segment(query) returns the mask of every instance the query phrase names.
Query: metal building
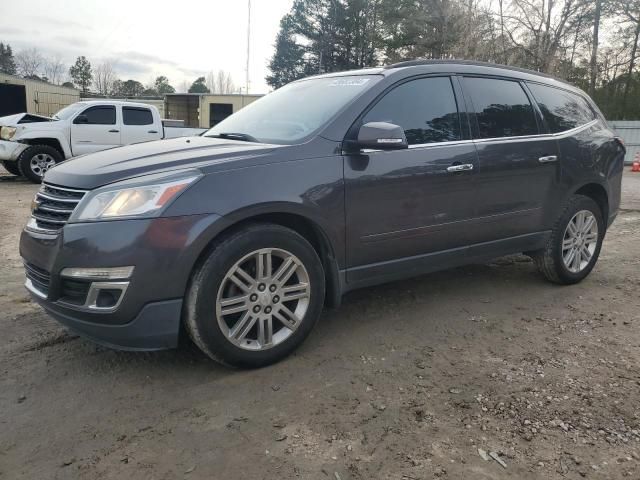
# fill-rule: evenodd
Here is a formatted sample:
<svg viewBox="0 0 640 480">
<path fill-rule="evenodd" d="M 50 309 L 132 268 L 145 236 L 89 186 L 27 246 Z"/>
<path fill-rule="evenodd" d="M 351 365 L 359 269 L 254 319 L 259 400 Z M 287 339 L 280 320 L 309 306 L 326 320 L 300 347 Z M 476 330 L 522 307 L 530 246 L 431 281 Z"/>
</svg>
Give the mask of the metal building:
<svg viewBox="0 0 640 480">
<path fill-rule="evenodd" d="M 4 116 L 24 112 L 48 116 L 52 115 L 62 108 L 80 100 L 80 90 L 50 84 L 42 81 L 26 79 L 6 74 L 0 72 L 0 116 Z"/>
<path fill-rule="evenodd" d="M 608 122 L 612 128 L 624 141 L 627 151 L 625 158 L 625 164 L 630 165 L 636 156 L 636 155 L 640 154 L 640 121 L 629 121 L 617 120 Z"/>
<path fill-rule="evenodd" d="M 164 114 L 167 119 L 184 120 L 185 126 L 196 128 L 210 128 L 247 105 L 261 97 L 263 95 L 229 94 L 188 94 L 167 94 L 165 97 L 165 103 Z"/>
</svg>

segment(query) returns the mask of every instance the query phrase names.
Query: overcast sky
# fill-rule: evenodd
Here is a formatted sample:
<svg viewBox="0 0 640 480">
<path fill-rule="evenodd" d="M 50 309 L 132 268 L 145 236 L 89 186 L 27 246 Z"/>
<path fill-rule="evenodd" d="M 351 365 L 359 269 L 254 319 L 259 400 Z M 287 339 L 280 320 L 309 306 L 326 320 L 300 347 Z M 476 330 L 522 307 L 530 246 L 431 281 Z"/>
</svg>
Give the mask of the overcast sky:
<svg viewBox="0 0 640 480">
<path fill-rule="evenodd" d="M 45 55 L 59 55 L 68 66 L 80 55 L 85 55 L 94 66 L 106 60 L 112 61 L 119 77 L 124 80 L 131 78 L 150 84 L 156 76 L 165 75 L 177 89 L 185 80 L 190 83 L 197 77 L 219 69 L 230 71 L 237 85 L 244 87 L 246 58 L 247 0 L 200 0 L 164 2 L 160 0 L 57 0 L 21 0 L 4 6 L 0 15 L 0 41 L 10 43 L 15 53 L 24 48 L 36 47 Z M 250 74 L 250 93 L 266 93 L 269 89 L 264 80 L 281 18 L 290 8 L 293 0 L 252 0 Z"/>
</svg>

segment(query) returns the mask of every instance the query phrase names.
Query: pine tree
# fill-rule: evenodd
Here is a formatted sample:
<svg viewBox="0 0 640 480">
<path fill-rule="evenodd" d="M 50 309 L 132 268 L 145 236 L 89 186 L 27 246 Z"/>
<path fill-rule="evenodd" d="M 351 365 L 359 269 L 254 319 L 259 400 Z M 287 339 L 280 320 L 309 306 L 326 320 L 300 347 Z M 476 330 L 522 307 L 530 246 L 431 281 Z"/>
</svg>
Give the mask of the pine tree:
<svg viewBox="0 0 640 480">
<path fill-rule="evenodd" d="M 16 75 L 16 66 L 15 61 L 11 47 L 9 44 L 4 45 L 4 44 L 0 42 L 0 72 L 12 75 Z"/>
<path fill-rule="evenodd" d="M 83 93 L 87 93 L 88 89 L 92 82 L 93 76 L 90 62 L 86 58 L 85 56 L 81 56 L 77 58 L 77 59 L 75 64 L 70 68 L 69 72 L 71 77 L 76 85 L 78 85 Z"/>
</svg>

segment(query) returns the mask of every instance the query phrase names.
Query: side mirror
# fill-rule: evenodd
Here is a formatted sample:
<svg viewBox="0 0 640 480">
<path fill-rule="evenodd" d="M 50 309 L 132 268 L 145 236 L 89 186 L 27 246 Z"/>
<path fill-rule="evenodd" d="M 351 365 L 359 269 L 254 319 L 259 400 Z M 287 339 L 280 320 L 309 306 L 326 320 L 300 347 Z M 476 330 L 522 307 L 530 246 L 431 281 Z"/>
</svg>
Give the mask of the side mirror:
<svg viewBox="0 0 640 480">
<path fill-rule="evenodd" d="M 408 143 L 403 128 L 397 125 L 385 122 L 370 122 L 361 126 L 358 133 L 357 142 L 359 149 L 394 150 L 408 148 Z"/>
<path fill-rule="evenodd" d="M 82 113 L 75 118 L 73 123 L 76 124 L 88 124 L 88 117 Z"/>
</svg>

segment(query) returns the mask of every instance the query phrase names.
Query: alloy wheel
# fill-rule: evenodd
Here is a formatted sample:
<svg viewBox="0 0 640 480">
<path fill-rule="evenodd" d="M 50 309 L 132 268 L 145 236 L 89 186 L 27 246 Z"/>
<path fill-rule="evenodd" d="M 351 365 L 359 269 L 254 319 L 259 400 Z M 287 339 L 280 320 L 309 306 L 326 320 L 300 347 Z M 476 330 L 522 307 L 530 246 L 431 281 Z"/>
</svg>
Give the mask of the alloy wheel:
<svg viewBox="0 0 640 480">
<path fill-rule="evenodd" d="M 219 327 L 229 341 L 238 347 L 248 350 L 266 350 L 284 342 L 293 334 L 302 322 L 309 307 L 311 291 L 309 274 L 301 261 L 293 254 L 285 250 L 268 248 L 254 251 L 243 257 L 228 271 L 220 285 L 216 301 L 216 314 Z"/>
<path fill-rule="evenodd" d="M 43 177 L 46 172 L 51 168 L 56 165 L 55 159 L 51 155 L 44 153 L 38 153 L 31 158 L 30 163 L 30 167 L 32 172 L 39 177 Z"/>
<path fill-rule="evenodd" d="M 562 245 L 562 256 L 565 267 L 572 273 L 579 273 L 588 266 L 596 250 L 598 242 L 598 223 L 593 213 L 588 210 L 581 210 L 575 214 L 569 222 L 564 233 Z"/>
</svg>

